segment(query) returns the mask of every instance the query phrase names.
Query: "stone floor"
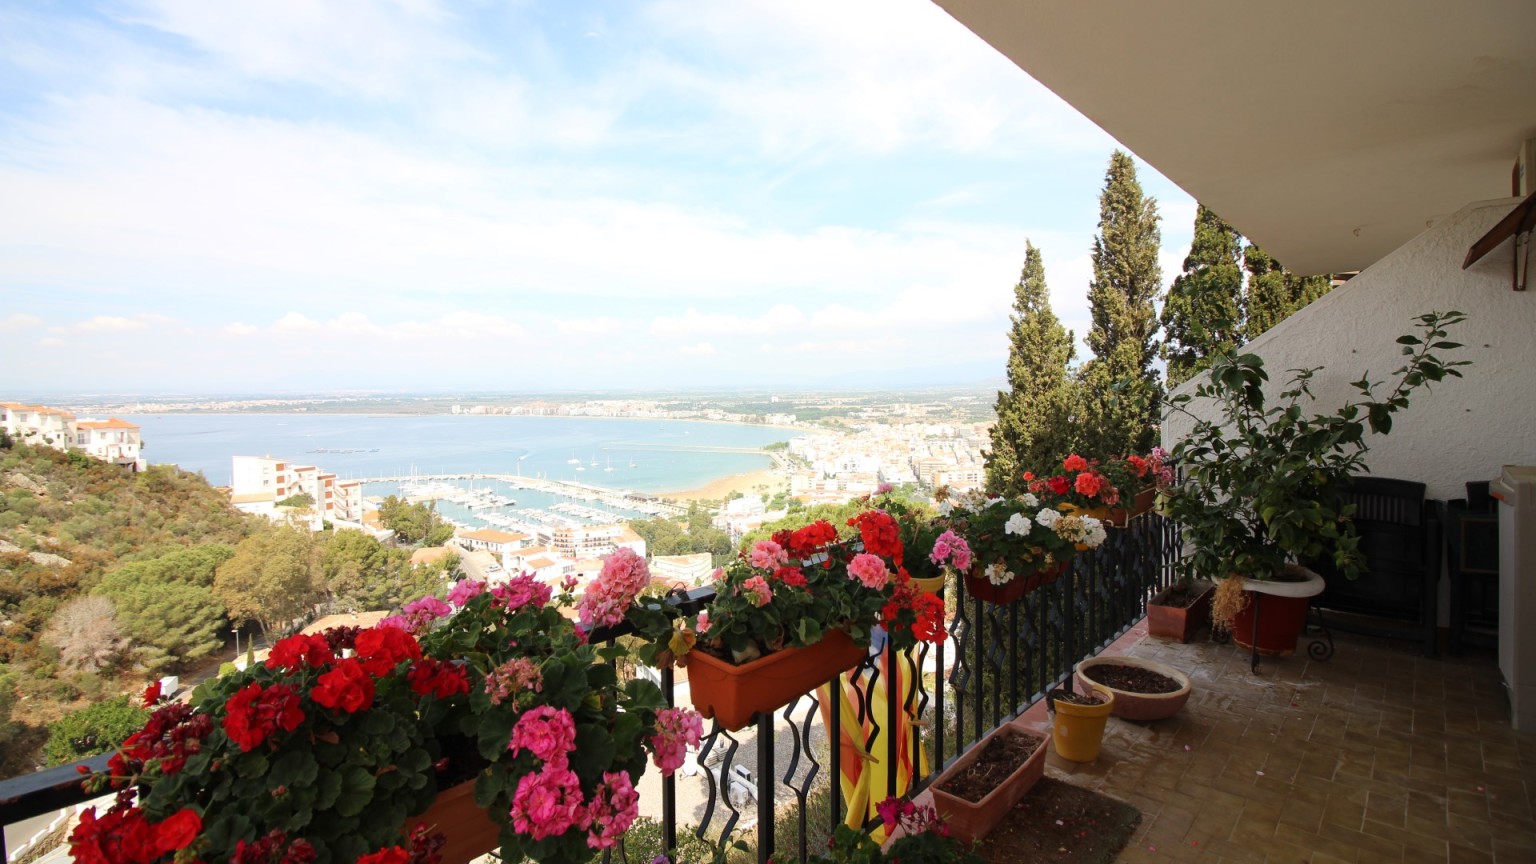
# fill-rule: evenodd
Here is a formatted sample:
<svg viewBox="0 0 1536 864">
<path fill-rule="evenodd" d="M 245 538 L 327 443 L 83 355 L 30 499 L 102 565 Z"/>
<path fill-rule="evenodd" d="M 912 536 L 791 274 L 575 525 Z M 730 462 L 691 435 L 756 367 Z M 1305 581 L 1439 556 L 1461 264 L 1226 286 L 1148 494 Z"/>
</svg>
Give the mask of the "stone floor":
<svg viewBox="0 0 1536 864">
<path fill-rule="evenodd" d="M 1426 659 L 1408 644 L 1338 634 L 1336 655 L 1326 663 L 1296 657 L 1269 659 L 1253 674 L 1245 651 L 1204 641 L 1183 645 L 1149 637 L 1138 627 L 1110 650 L 1171 664 L 1189 674 L 1196 689 L 1180 715 L 1143 725 L 1111 718 L 1099 761 L 1082 766 L 1049 755 L 1048 773 L 1128 801 L 1142 810 L 1145 819 L 1118 862 L 1311 862 L 1315 863 L 1536 862 L 1536 733 L 1513 731 L 1492 656 Z M 1042 705 L 1016 722 L 1048 733 Z"/>
</svg>

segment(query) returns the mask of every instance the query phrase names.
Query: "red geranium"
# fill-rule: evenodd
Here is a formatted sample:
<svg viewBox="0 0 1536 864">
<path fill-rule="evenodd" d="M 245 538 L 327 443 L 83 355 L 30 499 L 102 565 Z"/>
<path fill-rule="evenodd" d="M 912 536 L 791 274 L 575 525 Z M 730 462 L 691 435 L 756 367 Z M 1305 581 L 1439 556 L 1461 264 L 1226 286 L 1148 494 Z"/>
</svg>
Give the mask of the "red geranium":
<svg viewBox="0 0 1536 864">
<path fill-rule="evenodd" d="M 310 695 L 318 705 L 351 714 L 372 707 L 374 695 L 374 679 L 355 657 L 337 662 L 334 668 L 320 676 Z M 359 645 L 363 637 L 359 636 Z"/>
<path fill-rule="evenodd" d="M 1066 471 L 1079 472 L 1087 470 L 1088 464 L 1086 459 L 1076 454 L 1072 454 L 1064 460 L 1063 466 Z"/>
<path fill-rule="evenodd" d="M 1095 474 L 1085 472 L 1078 475 L 1075 484 L 1076 491 L 1086 496 L 1091 497 L 1095 496 L 1105 484 L 1101 477 Z"/>
<path fill-rule="evenodd" d="M 302 838 L 295 839 L 290 843 L 286 834 L 280 830 L 274 829 L 253 843 L 242 840 L 237 841 L 234 854 L 231 859 L 231 864 L 311 864 L 317 858 L 317 851 L 310 842 Z"/>
<path fill-rule="evenodd" d="M 469 692 L 469 681 L 463 668 L 458 664 L 430 659 L 425 659 L 412 664 L 408 677 L 412 690 L 419 695 L 434 695 L 441 700 L 456 694 Z"/>
<path fill-rule="evenodd" d="M 362 856 L 358 858 L 356 864 L 408 864 L 410 856 L 406 850 L 399 846 L 393 846 Z"/>
<path fill-rule="evenodd" d="M 796 567 L 781 567 L 776 570 L 773 575 L 774 579 L 792 587 L 807 587 L 808 581 L 802 570 Z"/>
<path fill-rule="evenodd" d="M 264 690 L 259 683 L 252 683 L 239 691 L 227 701 L 223 727 L 227 735 L 245 751 L 253 749 L 279 728 L 292 733 L 304 719 L 298 695 L 288 685 L 278 684 Z"/>
<path fill-rule="evenodd" d="M 319 668 L 334 660 L 335 657 L 325 636 L 318 634 L 314 635 L 298 634 L 281 640 L 274 645 L 265 663 L 267 669 L 280 669 L 290 672 L 297 672 L 306 667 Z"/>
<path fill-rule="evenodd" d="M 1047 485 L 1054 494 L 1059 495 L 1065 495 L 1072 486 L 1064 476 L 1055 476 L 1046 481 Z"/>
<path fill-rule="evenodd" d="M 146 688 L 143 694 L 143 707 L 148 708 L 152 707 L 161 699 L 162 693 L 162 686 L 160 680 L 156 680 Z"/>
<path fill-rule="evenodd" d="M 820 520 L 796 530 L 782 530 L 773 534 L 773 540 L 786 550 L 790 558 L 804 560 L 828 544 L 836 540 L 837 535 L 835 527 L 824 520 Z"/>
<path fill-rule="evenodd" d="M 150 825 L 141 809 L 131 804 L 132 793 L 125 791 L 106 812 L 98 818 L 94 806 L 81 813 L 79 823 L 70 835 L 71 855 L 77 864 L 149 864 L 164 855 L 184 848 L 194 840 L 202 828 L 201 819 L 195 811 L 184 808 L 160 823 Z"/>
<path fill-rule="evenodd" d="M 897 561 L 902 559 L 904 552 L 898 524 L 891 516 L 882 510 L 869 510 L 860 513 L 848 520 L 847 524 L 858 527 L 866 552 Z"/>
<path fill-rule="evenodd" d="M 363 669 L 373 676 L 385 676 L 403 660 L 419 660 L 422 656 L 420 645 L 411 633 L 396 627 L 375 627 L 358 633 L 355 642 L 356 658 L 361 661 Z"/>
</svg>

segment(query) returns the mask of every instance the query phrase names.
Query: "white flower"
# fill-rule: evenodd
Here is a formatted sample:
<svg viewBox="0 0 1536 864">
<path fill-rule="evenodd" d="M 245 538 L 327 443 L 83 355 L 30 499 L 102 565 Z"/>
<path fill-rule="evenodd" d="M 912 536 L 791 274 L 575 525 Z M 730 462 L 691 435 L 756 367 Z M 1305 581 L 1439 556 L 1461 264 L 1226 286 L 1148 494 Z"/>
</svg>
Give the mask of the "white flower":
<svg viewBox="0 0 1536 864">
<path fill-rule="evenodd" d="M 1028 517 L 1021 513 L 1014 513 L 1005 524 L 1005 534 L 1024 536 L 1028 535 L 1032 527 L 1032 523 Z"/>
<path fill-rule="evenodd" d="M 1005 499 L 1001 497 L 991 497 L 986 499 L 986 506 L 990 507 L 1002 502 Z"/>
<path fill-rule="evenodd" d="M 1051 508 L 1043 508 L 1035 517 L 1036 521 L 1048 529 L 1053 529 L 1061 516 L 1059 512 Z"/>
<path fill-rule="evenodd" d="M 1039 502 L 1037 497 L 1031 493 L 1024 493 L 1021 500 L 1025 506 L 1032 508 L 1038 506 Z"/>
<path fill-rule="evenodd" d="M 1000 561 L 989 565 L 985 569 L 985 576 L 992 585 L 997 586 L 1002 586 L 1012 581 L 1015 576 L 1013 572 L 1007 570 L 1003 563 Z"/>
<path fill-rule="evenodd" d="M 954 503 L 949 500 L 945 500 L 938 503 L 935 508 L 938 515 L 942 517 L 946 517 L 951 515 L 955 508 Z"/>
<path fill-rule="evenodd" d="M 1082 542 L 1086 545 L 1096 548 L 1107 539 L 1107 532 L 1103 525 L 1102 521 L 1091 517 L 1085 517 L 1086 535 Z"/>
</svg>

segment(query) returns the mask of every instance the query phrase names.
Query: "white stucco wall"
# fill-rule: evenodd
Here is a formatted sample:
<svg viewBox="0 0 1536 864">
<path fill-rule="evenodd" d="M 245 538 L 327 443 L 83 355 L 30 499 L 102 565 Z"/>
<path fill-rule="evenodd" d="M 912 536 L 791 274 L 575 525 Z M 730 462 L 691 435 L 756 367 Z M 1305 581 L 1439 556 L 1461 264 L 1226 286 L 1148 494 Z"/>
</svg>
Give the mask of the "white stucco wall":
<svg viewBox="0 0 1536 864">
<path fill-rule="evenodd" d="M 1323 366 L 1313 382 L 1319 410 L 1332 410 L 1357 392 L 1347 385 L 1368 372 L 1371 380 L 1387 380 L 1404 360 L 1394 339 L 1412 331 L 1415 316 L 1434 310 L 1461 310 L 1469 317 L 1447 337 L 1466 346 L 1441 357 L 1471 361 L 1463 375 L 1412 395 L 1410 407 L 1396 415 L 1390 436 L 1372 436 L 1366 460 L 1374 475 L 1425 482 L 1429 498 L 1460 498 L 1466 481 L 1493 479 L 1504 464 L 1536 464 L 1536 288 L 1518 293 L 1511 288 L 1512 253 L 1510 240 L 1468 270 L 1460 269 L 1468 248 L 1519 202 L 1514 198 L 1473 203 L 1438 223 L 1362 273 L 1261 336 L 1244 349 L 1264 357 L 1273 395 L 1284 383 L 1286 369 Z M 1168 447 L 1189 431 L 1191 420 L 1174 413 L 1165 417 L 1163 440 Z M 1196 382 L 1188 382 L 1174 393 L 1192 392 Z"/>
</svg>

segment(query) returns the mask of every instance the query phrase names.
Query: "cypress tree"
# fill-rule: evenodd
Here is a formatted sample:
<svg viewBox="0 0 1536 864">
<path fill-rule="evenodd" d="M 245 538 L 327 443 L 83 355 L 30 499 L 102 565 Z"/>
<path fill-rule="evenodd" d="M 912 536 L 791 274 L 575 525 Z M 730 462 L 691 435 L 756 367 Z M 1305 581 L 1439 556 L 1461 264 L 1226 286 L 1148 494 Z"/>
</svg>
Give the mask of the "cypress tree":
<svg viewBox="0 0 1536 864">
<path fill-rule="evenodd" d="M 1095 239 L 1092 255 L 1094 277 L 1088 289 L 1092 324 L 1086 339 L 1095 356 L 1082 367 L 1081 445 L 1085 454 L 1107 457 L 1145 451 L 1158 442 L 1157 418 L 1162 392 L 1153 363 L 1158 353 L 1155 301 L 1161 292 L 1161 276 L 1158 258 L 1160 239 L 1156 201 L 1143 195 L 1131 156 L 1116 150 L 1111 159 L 1100 201 L 1099 235 Z"/>
<path fill-rule="evenodd" d="M 1163 349 L 1168 387 L 1175 387 L 1209 366 L 1213 355 L 1233 349 L 1243 344 L 1242 315 L 1243 294 L 1242 239 L 1238 233 L 1202 204 L 1197 209 L 1191 253 L 1184 261 L 1182 274 L 1176 278 L 1169 290 L 1161 318 L 1165 334 Z"/>
<path fill-rule="evenodd" d="M 1026 256 L 1020 279 L 1015 287 L 1007 377 L 1010 390 L 999 391 L 995 405 L 997 420 L 991 431 L 991 450 L 986 454 L 987 490 L 995 495 L 1012 495 L 1023 491 L 1023 471 L 1046 472 L 1071 452 L 1073 427 L 1070 421 L 1073 383 L 1067 369 L 1075 354 L 1074 334 L 1064 328 L 1052 310 L 1040 251 L 1026 240 Z"/>
<path fill-rule="evenodd" d="M 1250 341 L 1268 330 L 1293 313 L 1331 290 L 1332 284 L 1328 276 L 1315 276 L 1301 277 L 1287 271 L 1273 257 L 1255 245 L 1249 245 L 1244 251 L 1244 265 L 1249 274 L 1246 298 L 1245 337 Z"/>
</svg>

